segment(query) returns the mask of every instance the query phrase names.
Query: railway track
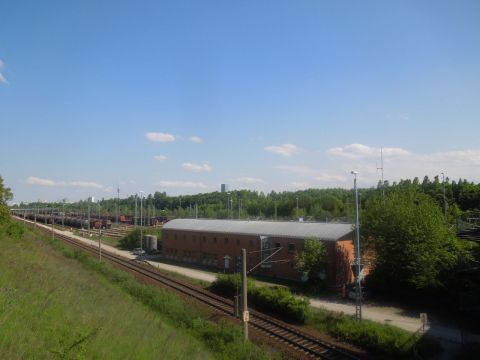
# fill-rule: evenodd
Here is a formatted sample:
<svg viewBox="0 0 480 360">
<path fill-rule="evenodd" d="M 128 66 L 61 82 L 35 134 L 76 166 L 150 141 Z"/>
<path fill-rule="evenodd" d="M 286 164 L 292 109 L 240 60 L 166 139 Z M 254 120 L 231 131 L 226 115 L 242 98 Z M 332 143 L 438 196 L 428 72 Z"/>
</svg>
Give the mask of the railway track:
<svg viewBox="0 0 480 360">
<path fill-rule="evenodd" d="M 287 346 L 301 358 L 322 359 L 359 359 L 359 358 L 330 344 L 318 339 L 291 325 L 257 311 L 251 309 L 250 316 L 249 326 L 263 333 L 276 342 L 280 343 Z M 160 273 L 145 265 L 102 250 L 102 257 L 107 260 L 131 272 L 139 275 L 174 290 L 179 293 L 195 299 L 222 314 L 233 316 L 233 301 L 219 296 L 199 287 L 170 277 Z M 55 236 L 65 242 L 77 248 L 93 254 L 98 254 L 98 249 L 70 237 L 57 233 Z M 45 234 L 51 234 L 51 230 L 41 227 L 40 228 Z"/>
</svg>

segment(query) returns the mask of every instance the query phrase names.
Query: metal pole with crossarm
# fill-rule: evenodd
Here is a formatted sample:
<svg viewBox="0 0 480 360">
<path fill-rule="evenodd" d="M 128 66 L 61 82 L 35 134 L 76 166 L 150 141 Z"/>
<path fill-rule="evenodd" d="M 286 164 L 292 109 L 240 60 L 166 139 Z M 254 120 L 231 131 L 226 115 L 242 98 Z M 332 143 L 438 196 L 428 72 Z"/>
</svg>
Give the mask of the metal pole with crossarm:
<svg viewBox="0 0 480 360">
<path fill-rule="evenodd" d="M 246 249 L 242 249 L 242 317 L 244 329 L 244 341 L 248 341 L 248 326 L 249 316 L 247 300 L 247 268 L 246 264 L 247 258 L 246 253 Z"/>
<path fill-rule="evenodd" d="M 356 242 L 355 246 L 356 250 L 356 258 L 355 260 L 357 269 L 356 274 L 356 320 L 361 322 L 362 318 L 362 303 L 361 280 L 361 264 L 360 241 L 359 211 L 358 189 L 357 186 L 357 176 L 358 172 L 352 170 L 350 174 L 354 175 L 354 188 L 355 192 L 356 212 L 356 227 L 355 225 Z"/>
</svg>

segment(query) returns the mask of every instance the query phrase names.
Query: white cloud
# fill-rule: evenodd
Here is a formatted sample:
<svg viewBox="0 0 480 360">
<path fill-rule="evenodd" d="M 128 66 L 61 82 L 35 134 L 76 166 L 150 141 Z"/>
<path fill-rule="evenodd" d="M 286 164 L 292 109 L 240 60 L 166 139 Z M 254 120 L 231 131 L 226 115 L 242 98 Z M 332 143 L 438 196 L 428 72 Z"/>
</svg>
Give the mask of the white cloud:
<svg viewBox="0 0 480 360">
<path fill-rule="evenodd" d="M 175 141 L 175 136 L 171 134 L 158 132 L 147 132 L 145 135 L 146 139 L 153 142 L 171 142 Z"/>
<path fill-rule="evenodd" d="M 4 67 L 4 63 L 0 58 L 0 83 L 8 84 L 8 82 L 5 77 L 2 73 L 1 71 Z"/>
<path fill-rule="evenodd" d="M 301 150 L 296 145 L 292 144 L 282 144 L 284 145 L 276 146 L 273 145 L 265 147 L 264 150 L 269 152 L 287 157 L 291 157 L 293 155 L 299 154 Z"/>
<path fill-rule="evenodd" d="M 89 188 L 102 189 L 105 187 L 102 185 L 94 182 L 84 181 L 73 181 L 71 182 L 67 182 L 66 185 L 67 186 L 79 188 Z"/>
<path fill-rule="evenodd" d="M 105 189 L 105 186 L 102 185 L 95 182 L 87 181 L 68 181 L 70 182 L 62 181 L 57 181 L 35 177 L 34 176 L 30 176 L 26 179 L 26 183 L 30 185 L 36 185 L 53 187 L 54 186 L 68 187 L 77 188 L 86 188 L 101 189 Z"/>
<path fill-rule="evenodd" d="M 294 189 L 298 190 L 302 189 L 306 189 L 311 188 L 311 185 L 309 183 L 305 182 L 294 181 L 290 183 L 290 187 L 292 187 Z"/>
<path fill-rule="evenodd" d="M 187 163 L 183 163 L 182 166 L 183 169 L 190 172 L 209 172 L 212 170 L 212 166 L 207 163 L 201 164 Z"/>
<path fill-rule="evenodd" d="M 326 150 L 328 154 L 337 157 L 352 159 L 379 158 L 382 150 L 383 152 L 383 157 L 402 157 L 411 155 L 410 152 L 401 148 L 395 147 L 376 148 L 361 144 L 351 144 L 343 147 L 337 147 Z"/>
<path fill-rule="evenodd" d="M 157 184 L 161 187 L 170 188 L 206 188 L 206 185 L 201 182 L 181 181 L 161 181 Z"/>
<path fill-rule="evenodd" d="M 200 137 L 195 135 L 194 136 L 190 136 L 189 139 L 192 142 L 198 143 L 202 143 L 203 141 L 204 140 Z"/>
<path fill-rule="evenodd" d="M 340 183 L 344 183 L 347 181 L 347 177 L 342 175 L 338 175 L 332 174 L 324 173 L 314 178 L 320 182 L 325 183 L 333 183 L 331 184 Z"/>
<path fill-rule="evenodd" d="M 26 183 L 32 185 L 51 186 L 55 186 L 55 182 L 51 180 L 47 179 L 44 179 L 32 176 L 30 176 L 26 179 Z"/>
<path fill-rule="evenodd" d="M 167 156 L 163 155 L 155 155 L 154 158 L 155 160 L 160 161 L 165 161 L 167 158 Z"/>
<path fill-rule="evenodd" d="M 288 173 L 292 173 L 302 175 L 312 175 L 318 172 L 314 169 L 306 166 L 298 165 L 277 165 L 279 166 L 274 166 L 274 168 Z"/>
<path fill-rule="evenodd" d="M 254 184 L 265 183 L 265 181 L 263 179 L 259 178 L 244 176 L 246 177 L 242 177 L 235 179 L 236 182 L 244 184 Z"/>
<path fill-rule="evenodd" d="M 480 149 L 466 149 L 445 151 L 429 153 L 419 153 L 396 147 L 384 147 L 383 152 L 384 163 L 383 161 L 384 179 L 391 183 L 403 179 L 412 179 L 416 177 L 421 179 L 426 175 L 431 178 L 443 172 L 452 180 L 465 179 L 476 182 L 480 181 L 480 174 L 478 170 L 480 163 Z M 350 174 L 350 169 L 359 171 L 358 178 L 359 186 L 375 186 L 381 178 L 380 148 L 359 144 L 352 144 L 327 150 L 327 153 L 335 158 L 335 168 L 327 169 L 316 176 L 316 180 L 330 185 L 346 183 L 350 184 L 352 180 Z"/>
</svg>

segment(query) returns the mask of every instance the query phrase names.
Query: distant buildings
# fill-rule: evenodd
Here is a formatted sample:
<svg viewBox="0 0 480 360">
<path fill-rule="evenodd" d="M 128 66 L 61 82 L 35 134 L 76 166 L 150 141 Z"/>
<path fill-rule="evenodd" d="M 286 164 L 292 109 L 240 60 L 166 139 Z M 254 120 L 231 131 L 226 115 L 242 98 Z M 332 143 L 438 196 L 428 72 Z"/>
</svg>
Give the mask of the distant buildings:
<svg viewBox="0 0 480 360">
<path fill-rule="evenodd" d="M 226 184 L 221 184 L 221 192 L 224 193 L 228 191 L 228 185 Z"/>
</svg>

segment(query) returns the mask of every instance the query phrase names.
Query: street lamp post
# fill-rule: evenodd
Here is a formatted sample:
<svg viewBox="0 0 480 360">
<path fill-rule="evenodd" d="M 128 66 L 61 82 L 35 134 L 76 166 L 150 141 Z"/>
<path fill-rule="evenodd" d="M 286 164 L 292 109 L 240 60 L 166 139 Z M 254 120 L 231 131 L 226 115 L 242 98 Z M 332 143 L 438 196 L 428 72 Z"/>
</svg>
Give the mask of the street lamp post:
<svg viewBox="0 0 480 360">
<path fill-rule="evenodd" d="M 358 189 L 357 186 L 357 176 L 358 172 L 352 170 L 350 174 L 354 175 L 354 189 L 355 193 L 356 213 L 356 223 L 355 227 L 356 241 L 355 247 L 356 249 L 356 258 L 355 260 L 357 268 L 356 279 L 356 320 L 358 321 L 362 320 L 362 304 L 361 281 L 361 264 L 360 241 L 359 213 Z"/>
</svg>

